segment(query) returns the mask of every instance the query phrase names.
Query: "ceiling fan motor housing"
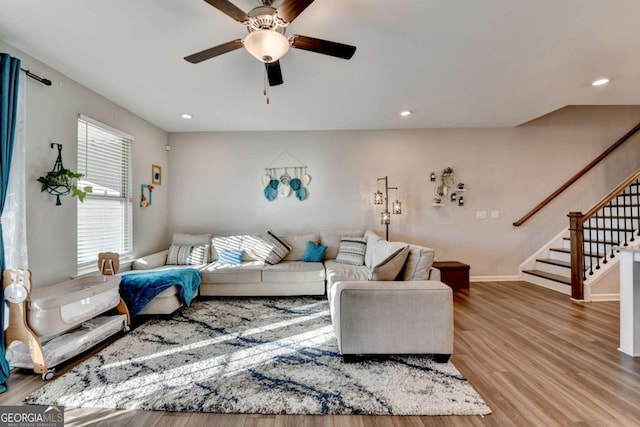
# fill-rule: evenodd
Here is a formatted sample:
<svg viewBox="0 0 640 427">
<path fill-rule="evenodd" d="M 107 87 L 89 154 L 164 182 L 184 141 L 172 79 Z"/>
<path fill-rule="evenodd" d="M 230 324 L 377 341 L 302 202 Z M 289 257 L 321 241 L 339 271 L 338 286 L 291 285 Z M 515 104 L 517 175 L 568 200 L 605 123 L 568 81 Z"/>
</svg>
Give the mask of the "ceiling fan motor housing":
<svg viewBox="0 0 640 427">
<path fill-rule="evenodd" d="M 272 30 L 284 34 L 288 24 L 279 17 L 275 8 L 268 6 L 258 6 L 247 13 L 248 19 L 246 23 L 245 23 L 249 32 L 261 30 Z"/>
</svg>

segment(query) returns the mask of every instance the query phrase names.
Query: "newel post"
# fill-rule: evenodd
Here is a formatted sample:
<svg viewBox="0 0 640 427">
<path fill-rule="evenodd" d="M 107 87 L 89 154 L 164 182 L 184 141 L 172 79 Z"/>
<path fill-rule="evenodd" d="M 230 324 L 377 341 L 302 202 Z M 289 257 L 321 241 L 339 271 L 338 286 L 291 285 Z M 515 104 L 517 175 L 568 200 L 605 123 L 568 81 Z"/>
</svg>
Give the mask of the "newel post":
<svg viewBox="0 0 640 427">
<path fill-rule="evenodd" d="M 584 300 L 584 269 L 583 254 L 584 250 L 583 227 L 583 216 L 581 212 L 571 212 L 568 214 L 570 221 L 569 229 L 570 231 L 571 255 L 571 298 L 574 300 Z"/>
</svg>

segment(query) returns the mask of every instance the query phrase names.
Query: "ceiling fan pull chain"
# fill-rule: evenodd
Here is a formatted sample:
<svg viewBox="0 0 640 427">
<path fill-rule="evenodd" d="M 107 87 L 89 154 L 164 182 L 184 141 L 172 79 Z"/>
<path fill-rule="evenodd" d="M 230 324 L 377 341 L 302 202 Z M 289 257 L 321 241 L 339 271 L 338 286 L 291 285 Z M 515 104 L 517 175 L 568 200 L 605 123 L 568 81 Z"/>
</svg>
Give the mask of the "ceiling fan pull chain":
<svg viewBox="0 0 640 427">
<path fill-rule="evenodd" d="M 263 90 L 263 94 L 266 98 L 266 104 L 269 105 L 270 103 L 269 97 L 268 94 L 268 89 L 269 85 L 267 83 L 267 71 L 265 66 L 264 71 L 264 76 L 263 83 L 264 87 Z"/>
</svg>

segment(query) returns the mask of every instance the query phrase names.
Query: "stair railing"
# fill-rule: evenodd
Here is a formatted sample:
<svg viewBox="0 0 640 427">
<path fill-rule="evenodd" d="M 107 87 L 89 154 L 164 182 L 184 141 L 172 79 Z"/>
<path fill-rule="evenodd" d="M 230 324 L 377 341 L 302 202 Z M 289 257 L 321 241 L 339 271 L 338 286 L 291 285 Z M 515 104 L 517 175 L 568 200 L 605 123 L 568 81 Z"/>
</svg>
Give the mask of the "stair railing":
<svg viewBox="0 0 640 427">
<path fill-rule="evenodd" d="M 556 190 L 549 196 L 521 218 L 512 224 L 513 226 L 518 227 L 520 226 L 542 209 L 579 179 L 583 176 L 615 150 L 625 143 L 631 137 L 640 130 L 640 122 L 611 146 L 592 161 Z"/>
<path fill-rule="evenodd" d="M 576 212 L 569 212 L 569 225 L 571 248 L 571 298 L 575 300 L 584 300 L 584 283 L 588 275 L 592 275 L 610 260 L 615 257 L 616 246 L 627 246 L 636 240 L 636 235 L 640 235 L 640 190 L 640 168 L 619 185 L 586 213 Z M 609 231 L 608 240 L 605 231 Z"/>
</svg>

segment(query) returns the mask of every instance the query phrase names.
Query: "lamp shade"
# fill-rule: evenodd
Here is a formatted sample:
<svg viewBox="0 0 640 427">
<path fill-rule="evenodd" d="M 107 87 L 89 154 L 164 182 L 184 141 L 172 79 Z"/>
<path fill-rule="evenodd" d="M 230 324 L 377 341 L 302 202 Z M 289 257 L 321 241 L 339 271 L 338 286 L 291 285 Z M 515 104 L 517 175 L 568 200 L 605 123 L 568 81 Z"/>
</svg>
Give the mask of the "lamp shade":
<svg viewBox="0 0 640 427">
<path fill-rule="evenodd" d="M 377 190 L 374 194 L 374 204 L 379 205 L 383 203 L 383 196 L 382 192 L 378 191 Z"/>
<path fill-rule="evenodd" d="M 289 40 L 282 34 L 272 30 L 263 29 L 251 32 L 244 38 L 243 43 L 245 48 L 249 53 L 262 62 L 269 63 L 277 61 L 289 51 Z"/>
<path fill-rule="evenodd" d="M 382 212 L 381 213 L 381 224 L 384 225 L 390 224 L 390 212 L 388 211 L 384 211 Z"/>
<path fill-rule="evenodd" d="M 398 200 L 396 200 L 392 205 L 392 210 L 393 214 L 401 214 L 402 212 L 402 205 L 400 201 Z"/>
</svg>

